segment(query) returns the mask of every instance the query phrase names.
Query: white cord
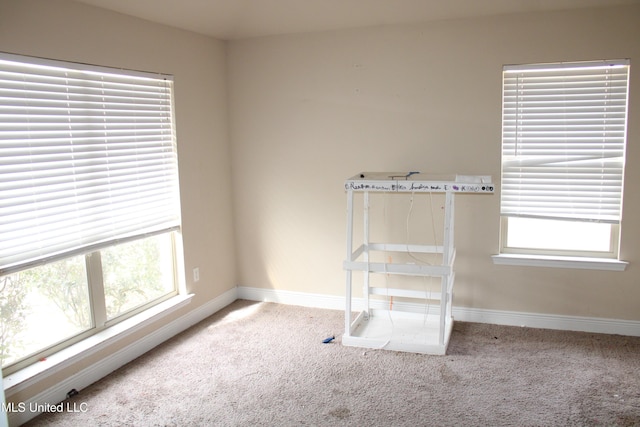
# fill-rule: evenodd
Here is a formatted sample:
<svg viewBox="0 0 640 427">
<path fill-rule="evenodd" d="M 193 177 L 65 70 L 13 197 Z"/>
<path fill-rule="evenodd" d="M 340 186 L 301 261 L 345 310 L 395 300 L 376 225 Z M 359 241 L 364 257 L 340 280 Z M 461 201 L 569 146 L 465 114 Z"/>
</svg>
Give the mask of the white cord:
<svg viewBox="0 0 640 427">
<path fill-rule="evenodd" d="M 412 191 L 410 198 L 410 203 L 409 208 L 406 219 L 405 236 L 405 241 L 406 251 L 409 256 L 414 260 L 421 264 L 431 265 L 430 263 L 421 259 L 412 253 L 409 247 L 409 236 L 410 220 L 413 209 L 414 201 L 414 194 Z"/>
<path fill-rule="evenodd" d="M 387 268 L 387 262 L 383 262 L 384 268 L 385 279 L 386 297 L 386 302 L 388 306 L 387 310 L 389 319 L 391 326 L 391 330 L 388 341 L 379 348 L 384 349 L 390 342 L 392 338 L 394 333 L 395 327 L 391 313 L 391 298 L 389 294 L 389 276 Z M 387 220 L 387 211 L 388 193 L 385 192 L 383 207 L 383 224 L 386 224 Z M 387 257 L 386 250 L 383 255 Z"/>
<path fill-rule="evenodd" d="M 410 220 L 413 209 L 414 198 L 414 194 L 412 191 L 410 199 L 410 204 L 406 219 L 406 231 L 405 242 L 406 250 L 409 256 L 420 264 L 433 265 L 433 263 L 425 260 L 421 259 L 411 252 L 409 248 L 409 236 Z M 429 192 L 430 207 L 431 217 L 431 222 L 433 235 L 434 247 L 438 247 L 434 212 L 433 207 L 432 192 Z"/>
<path fill-rule="evenodd" d="M 428 317 L 430 310 L 430 305 L 429 301 L 431 301 L 431 291 L 433 276 L 429 276 L 429 282 L 427 285 L 427 277 L 423 276 L 424 281 L 425 285 L 425 296 L 427 297 L 427 301 L 425 305 L 425 310 L 423 322 L 423 327 L 425 327 L 427 322 Z"/>
<path fill-rule="evenodd" d="M 389 339 L 385 345 L 384 344 L 383 348 L 390 342 L 394 332 L 395 328 L 394 322 L 391 314 L 392 308 L 391 298 L 389 294 L 389 277 L 387 269 L 387 264 L 386 262 L 382 264 L 384 264 L 385 276 L 385 282 L 387 298 L 388 310 L 387 309 L 389 319 L 391 326 L 391 331 Z"/>
<path fill-rule="evenodd" d="M 435 219 L 433 207 L 432 193 L 430 191 L 429 193 L 430 205 L 432 225 L 434 244 L 436 247 L 438 246 L 437 241 L 437 236 L 436 232 Z"/>
<path fill-rule="evenodd" d="M 431 263 L 419 258 L 412 253 L 409 248 L 410 220 L 413 209 L 414 199 L 414 194 L 412 191 L 410 199 L 410 204 L 406 220 L 406 250 L 410 257 L 419 263 L 429 265 L 434 265 Z M 426 302 L 425 300 L 425 306 L 423 322 L 423 327 L 426 326 L 427 321 L 430 310 L 431 292 L 433 276 L 429 276 L 429 280 L 427 283 L 427 277 L 423 276 L 425 287 L 424 286 Z M 434 247 L 438 247 L 433 204 L 432 192 L 429 192 L 429 197 L 432 229 L 433 235 Z"/>
</svg>

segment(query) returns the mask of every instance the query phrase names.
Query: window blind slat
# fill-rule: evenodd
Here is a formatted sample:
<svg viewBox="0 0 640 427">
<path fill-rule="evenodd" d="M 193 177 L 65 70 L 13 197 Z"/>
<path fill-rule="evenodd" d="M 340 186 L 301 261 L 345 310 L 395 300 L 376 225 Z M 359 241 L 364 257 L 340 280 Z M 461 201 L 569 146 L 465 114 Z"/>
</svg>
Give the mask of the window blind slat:
<svg viewBox="0 0 640 427">
<path fill-rule="evenodd" d="M 0 54 L 0 233 L 0 275 L 37 262 L 66 254 L 76 254 L 108 244 L 179 227 L 180 218 L 176 146 L 172 112 L 172 79 L 168 76 L 118 70 L 38 59 L 31 63 L 22 57 Z"/>
<path fill-rule="evenodd" d="M 628 80 L 628 60 L 583 63 L 545 64 L 526 66 L 506 66 L 503 75 L 503 123 L 501 215 L 506 216 L 522 216 L 610 222 L 620 222 L 626 133 Z"/>
</svg>

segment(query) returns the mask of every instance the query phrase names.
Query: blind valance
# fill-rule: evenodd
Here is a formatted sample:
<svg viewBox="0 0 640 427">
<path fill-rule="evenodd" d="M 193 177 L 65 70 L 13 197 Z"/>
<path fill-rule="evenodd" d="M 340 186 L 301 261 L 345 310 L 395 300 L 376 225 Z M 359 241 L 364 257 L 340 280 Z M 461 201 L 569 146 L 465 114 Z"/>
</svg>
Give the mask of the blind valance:
<svg viewBox="0 0 640 427">
<path fill-rule="evenodd" d="M 168 76 L 126 71 L 0 54 L 0 275 L 51 259 L 91 250 L 120 241 L 179 227 L 180 218 L 176 142 L 173 121 L 172 78 Z"/>
<path fill-rule="evenodd" d="M 621 211 L 626 132 L 629 60 L 576 63 L 548 64 L 505 67 L 503 71 L 502 166 L 501 214 L 505 216 L 517 216 L 596 221 L 615 223 L 620 221 Z"/>
</svg>

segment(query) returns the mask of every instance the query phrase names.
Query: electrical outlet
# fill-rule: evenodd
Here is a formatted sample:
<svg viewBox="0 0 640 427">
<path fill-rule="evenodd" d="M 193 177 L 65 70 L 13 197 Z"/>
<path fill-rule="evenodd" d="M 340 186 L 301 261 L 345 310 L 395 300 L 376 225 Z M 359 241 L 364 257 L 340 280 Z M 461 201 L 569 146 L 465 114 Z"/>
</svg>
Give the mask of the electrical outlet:
<svg viewBox="0 0 640 427">
<path fill-rule="evenodd" d="M 200 268 L 196 267 L 194 268 L 193 269 L 193 280 L 194 282 L 198 282 L 200 280 L 200 276 L 199 269 Z"/>
</svg>

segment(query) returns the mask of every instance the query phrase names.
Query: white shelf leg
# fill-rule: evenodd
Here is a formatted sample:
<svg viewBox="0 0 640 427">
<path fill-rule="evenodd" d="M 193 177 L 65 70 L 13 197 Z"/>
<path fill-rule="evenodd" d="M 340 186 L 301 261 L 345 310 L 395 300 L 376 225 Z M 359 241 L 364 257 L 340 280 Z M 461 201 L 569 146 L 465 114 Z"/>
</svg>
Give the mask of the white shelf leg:
<svg viewBox="0 0 640 427">
<path fill-rule="evenodd" d="M 347 250 L 346 259 L 352 261 L 353 253 L 353 191 L 347 191 L 347 240 L 346 244 Z M 346 275 L 345 314 L 345 330 L 344 335 L 349 337 L 351 332 L 352 314 L 352 272 L 349 268 Z"/>
<path fill-rule="evenodd" d="M 369 221 L 369 209 L 370 205 L 369 196 L 369 191 L 364 191 L 364 203 L 363 240 L 364 248 L 363 259 L 365 263 L 369 264 L 369 240 L 370 236 L 369 234 L 370 230 Z M 365 311 L 367 318 L 370 312 L 370 298 L 369 294 L 370 280 L 370 273 L 368 269 L 364 273 L 363 294 Z"/>
<path fill-rule="evenodd" d="M 445 208 L 444 227 L 442 265 L 450 267 L 453 253 L 453 237 L 454 215 L 454 192 L 447 192 L 445 198 Z M 441 280 L 440 322 L 439 335 L 439 345 L 445 345 L 445 339 L 446 321 L 449 315 L 447 308 L 449 307 L 448 300 L 450 299 L 449 290 L 449 283 L 450 279 L 449 275 L 444 275 Z"/>
</svg>

